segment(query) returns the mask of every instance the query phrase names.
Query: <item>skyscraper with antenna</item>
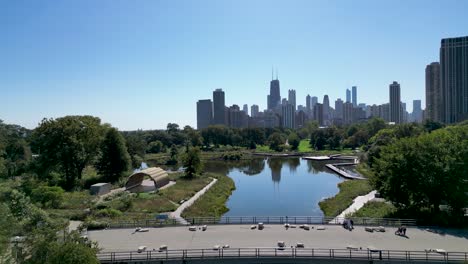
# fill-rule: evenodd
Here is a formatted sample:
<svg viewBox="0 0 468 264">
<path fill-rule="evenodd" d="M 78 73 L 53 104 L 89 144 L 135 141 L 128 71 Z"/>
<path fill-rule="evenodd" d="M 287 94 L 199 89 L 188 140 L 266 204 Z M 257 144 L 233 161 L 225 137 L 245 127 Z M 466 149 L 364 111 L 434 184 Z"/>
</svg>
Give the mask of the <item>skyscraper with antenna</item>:
<svg viewBox="0 0 468 264">
<path fill-rule="evenodd" d="M 272 79 L 270 83 L 270 93 L 267 98 L 267 106 L 268 110 L 272 110 L 276 108 L 280 103 L 281 99 L 280 90 L 280 84 L 278 78 L 278 71 L 276 71 L 276 79 L 273 79 L 273 74 L 274 76 L 273 68 L 272 71 Z"/>
</svg>

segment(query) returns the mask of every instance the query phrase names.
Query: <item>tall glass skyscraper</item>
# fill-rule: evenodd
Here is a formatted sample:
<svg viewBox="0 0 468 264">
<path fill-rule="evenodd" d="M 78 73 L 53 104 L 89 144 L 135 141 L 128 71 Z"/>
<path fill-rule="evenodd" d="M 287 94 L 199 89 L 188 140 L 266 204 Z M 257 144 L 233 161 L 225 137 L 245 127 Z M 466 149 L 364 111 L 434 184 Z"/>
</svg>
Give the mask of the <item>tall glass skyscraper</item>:
<svg viewBox="0 0 468 264">
<path fill-rule="evenodd" d="M 398 124 L 402 122 L 402 111 L 401 100 L 400 89 L 400 85 L 398 82 L 394 81 L 389 87 L 390 101 L 390 122 L 394 122 Z"/>
<path fill-rule="evenodd" d="M 357 107 L 357 86 L 352 86 L 352 101 L 353 107 Z"/>
<path fill-rule="evenodd" d="M 225 95 L 224 91 L 221 90 L 223 89 L 216 89 L 213 93 L 213 124 L 218 124 L 227 125 L 225 115 Z"/>
<path fill-rule="evenodd" d="M 468 36 L 464 37 L 441 39 L 440 57 L 440 61 L 442 100 L 442 118 L 445 123 L 453 123 L 462 121 L 468 119 Z"/>
</svg>

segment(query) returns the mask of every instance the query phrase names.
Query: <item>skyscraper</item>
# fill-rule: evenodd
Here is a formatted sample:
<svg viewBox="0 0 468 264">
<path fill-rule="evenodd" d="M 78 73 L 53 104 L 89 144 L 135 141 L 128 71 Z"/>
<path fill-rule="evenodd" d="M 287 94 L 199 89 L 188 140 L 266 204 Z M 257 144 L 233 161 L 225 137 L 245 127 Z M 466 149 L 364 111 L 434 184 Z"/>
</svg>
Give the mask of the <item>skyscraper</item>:
<svg viewBox="0 0 468 264">
<path fill-rule="evenodd" d="M 346 89 L 346 103 L 350 103 L 351 101 L 351 91 L 348 89 Z"/>
<path fill-rule="evenodd" d="M 313 112 L 314 107 L 318 102 L 318 98 L 316 96 L 312 96 L 311 99 L 311 108 Z"/>
<path fill-rule="evenodd" d="M 352 101 L 353 107 L 357 107 L 357 86 L 352 86 Z"/>
<path fill-rule="evenodd" d="M 223 89 L 216 89 L 213 93 L 213 124 L 218 124 L 227 125 L 225 115 L 226 117 L 225 108 L 225 96 L 224 91 L 221 90 Z"/>
<path fill-rule="evenodd" d="M 313 115 L 314 120 L 318 121 L 319 125 L 322 126 L 324 125 L 323 118 L 323 105 L 319 103 L 314 104 Z"/>
<path fill-rule="evenodd" d="M 402 108 L 401 104 L 400 89 L 400 85 L 398 82 L 394 81 L 393 83 L 389 85 L 390 103 L 390 122 L 394 122 L 397 124 L 401 123 L 402 114 L 401 109 Z"/>
<path fill-rule="evenodd" d="M 248 115 L 248 105 L 246 104 L 243 105 L 243 110 L 241 111 L 245 112 L 246 115 Z"/>
<path fill-rule="evenodd" d="M 442 118 L 445 123 L 450 123 L 459 122 L 468 119 L 468 36 L 464 37 L 441 39 L 440 58 L 440 63 L 442 95 Z"/>
<path fill-rule="evenodd" d="M 426 117 L 424 118 L 431 120 L 441 122 L 442 120 L 442 92 L 440 84 L 440 66 L 439 62 L 434 62 L 426 66 L 425 73 L 426 77 L 425 84 L 426 106 Z"/>
<path fill-rule="evenodd" d="M 422 121 L 422 113 L 421 104 L 421 100 L 413 100 L 413 108 L 412 117 L 412 121 L 419 123 Z"/>
<path fill-rule="evenodd" d="M 254 105 L 251 106 L 251 117 L 257 117 L 259 113 L 259 106 L 254 104 Z"/>
<path fill-rule="evenodd" d="M 292 89 L 293 90 L 288 90 L 288 100 L 289 104 L 293 105 L 294 109 L 295 112 L 296 108 L 296 91 Z"/>
<path fill-rule="evenodd" d="M 283 105 L 282 106 L 282 124 L 284 128 L 289 128 L 294 129 L 295 127 L 295 112 L 293 104 L 287 103 Z"/>
<path fill-rule="evenodd" d="M 197 129 L 202 129 L 208 127 L 212 122 L 213 115 L 212 110 L 213 104 L 212 106 L 212 102 L 209 98 L 204 100 L 199 100 L 197 103 Z"/>
<path fill-rule="evenodd" d="M 339 119 L 343 119 L 343 103 L 345 103 L 341 100 L 343 99 L 338 98 L 335 102 L 335 118 Z"/>
<path fill-rule="evenodd" d="M 268 95 L 268 99 L 267 106 L 269 110 L 273 110 L 279 105 L 281 101 L 280 88 L 280 84 L 278 79 L 274 80 L 271 80 L 270 85 L 270 94 Z"/>
<path fill-rule="evenodd" d="M 312 108 L 311 105 L 311 97 L 312 96 L 308 95 L 306 97 L 306 109 L 307 113 L 310 113 Z"/>
<path fill-rule="evenodd" d="M 324 95 L 323 104 L 323 119 L 324 125 L 328 126 L 330 123 L 330 108 L 329 99 L 328 95 Z"/>
</svg>

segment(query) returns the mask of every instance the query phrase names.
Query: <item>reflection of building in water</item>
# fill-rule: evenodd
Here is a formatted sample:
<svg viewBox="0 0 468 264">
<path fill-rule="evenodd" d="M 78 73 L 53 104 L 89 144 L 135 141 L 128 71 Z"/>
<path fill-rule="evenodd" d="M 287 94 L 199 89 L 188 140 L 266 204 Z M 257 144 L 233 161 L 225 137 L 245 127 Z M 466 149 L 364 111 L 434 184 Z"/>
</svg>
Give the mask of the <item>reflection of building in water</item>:
<svg viewBox="0 0 468 264">
<path fill-rule="evenodd" d="M 264 169 L 265 163 L 264 159 L 259 158 L 255 158 L 257 159 L 247 160 L 244 168 L 243 171 L 246 175 L 252 176 L 260 174 Z"/>
<path fill-rule="evenodd" d="M 287 163 L 289 167 L 291 173 L 292 173 L 296 172 L 297 168 L 300 164 L 300 159 L 298 158 L 288 158 L 287 161 Z"/>
<path fill-rule="evenodd" d="M 267 160 L 269 167 L 271 170 L 272 176 L 272 180 L 273 182 L 277 182 L 279 183 L 281 179 L 281 171 L 283 163 L 281 159 L 277 159 L 271 158 Z"/>
<path fill-rule="evenodd" d="M 317 161 L 307 160 L 307 164 L 308 172 L 313 174 L 317 174 L 317 173 L 326 171 L 326 166 L 324 166 L 328 163 L 334 163 L 331 161 L 327 161 L 323 162 L 321 161 Z"/>
</svg>

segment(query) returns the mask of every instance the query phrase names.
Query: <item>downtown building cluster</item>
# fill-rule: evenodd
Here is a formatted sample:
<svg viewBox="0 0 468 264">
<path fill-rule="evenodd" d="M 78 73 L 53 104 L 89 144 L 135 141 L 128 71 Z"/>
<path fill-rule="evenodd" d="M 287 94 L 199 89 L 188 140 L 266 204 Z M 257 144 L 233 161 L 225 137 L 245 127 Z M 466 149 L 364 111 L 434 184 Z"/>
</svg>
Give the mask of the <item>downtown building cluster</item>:
<svg viewBox="0 0 468 264">
<path fill-rule="evenodd" d="M 235 128 L 258 127 L 270 128 L 279 127 L 295 129 L 303 127 L 309 121 L 317 121 L 320 126 L 345 125 L 365 121 L 370 118 L 376 117 L 381 118 L 390 123 L 421 122 L 425 119 L 446 123 L 459 122 L 468 119 L 468 37 L 442 39 L 440 51 L 440 61 L 429 64 L 426 68 L 426 108 L 423 112 L 421 105 L 421 100 L 413 100 L 413 113 L 407 113 L 406 104 L 401 101 L 401 86 L 396 80 L 389 85 L 389 103 L 368 105 L 364 103 L 358 103 L 358 89 L 356 85 L 346 90 L 345 102 L 340 98 L 336 99 L 333 107 L 330 103 L 329 95 L 324 95 L 321 101 L 315 96 L 306 95 L 305 105 L 296 105 L 296 90 L 288 90 L 287 98 L 281 98 L 280 82 L 276 76 L 270 82 L 270 90 L 267 96 L 267 109 L 260 111 L 259 106 L 255 104 L 251 106 L 249 116 L 248 105 L 244 104 L 242 108 L 235 104 L 229 107 L 225 106 L 225 92 L 221 89 L 216 89 L 213 93 L 213 100 L 209 99 L 197 101 L 197 128 L 202 129 L 212 125 L 223 125 Z"/>
</svg>

